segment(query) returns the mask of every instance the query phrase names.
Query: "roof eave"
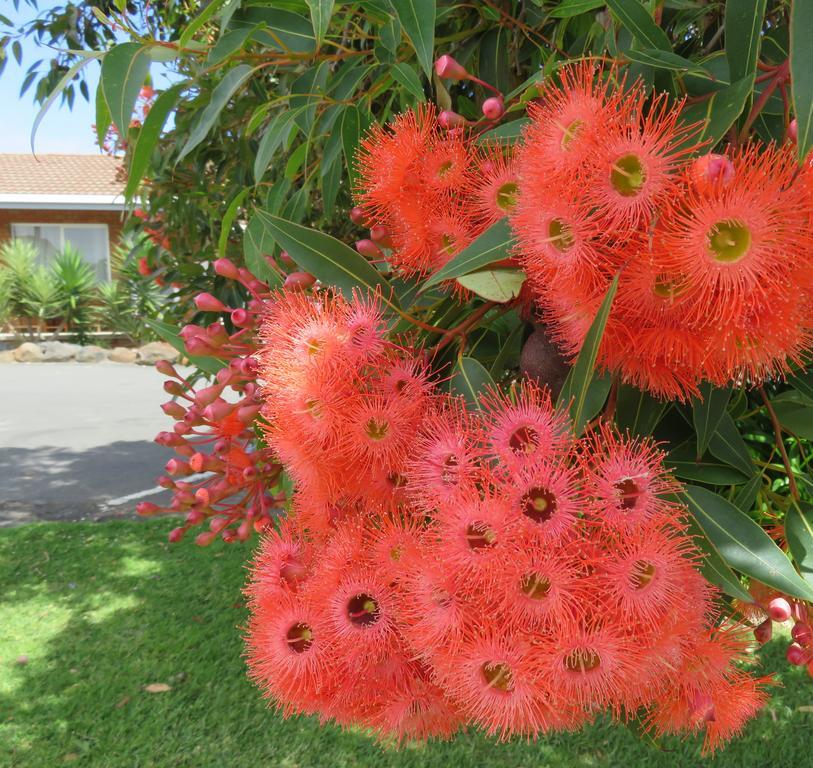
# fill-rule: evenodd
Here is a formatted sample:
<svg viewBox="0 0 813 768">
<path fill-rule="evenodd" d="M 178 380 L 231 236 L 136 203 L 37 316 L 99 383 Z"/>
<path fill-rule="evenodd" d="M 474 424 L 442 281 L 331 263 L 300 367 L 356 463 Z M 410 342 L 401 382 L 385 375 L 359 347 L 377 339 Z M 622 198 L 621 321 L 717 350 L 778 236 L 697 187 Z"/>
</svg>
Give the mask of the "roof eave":
<svg viewBox="0 0 813 768">
<path fill-rule="evenodd" d="M 0 194 L 0 209 L 68 210 L 111 211 L 122 211 L 126 208 L 124 198 L 121 194 L 116 196 L 102 195 L 58 195 L 12 194 Z"/>
</svg>

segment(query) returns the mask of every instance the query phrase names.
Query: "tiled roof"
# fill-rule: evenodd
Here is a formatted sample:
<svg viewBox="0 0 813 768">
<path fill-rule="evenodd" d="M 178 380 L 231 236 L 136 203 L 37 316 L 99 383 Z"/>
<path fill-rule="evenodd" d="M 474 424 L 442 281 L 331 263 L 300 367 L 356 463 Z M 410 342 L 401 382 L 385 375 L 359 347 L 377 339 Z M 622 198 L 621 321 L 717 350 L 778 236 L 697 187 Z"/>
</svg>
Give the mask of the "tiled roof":
<svg viewBox="0 0 813 768">
<path fill-rule="evenodd" d="M 121 160 L 105 155 L 76 155 L 44 154 L 35 156 L 31 154 L 0 154 L 0 195 L 87 195 L 110 196 L 111 200 L 123 192 L 125 181 Z"/>
</svg>

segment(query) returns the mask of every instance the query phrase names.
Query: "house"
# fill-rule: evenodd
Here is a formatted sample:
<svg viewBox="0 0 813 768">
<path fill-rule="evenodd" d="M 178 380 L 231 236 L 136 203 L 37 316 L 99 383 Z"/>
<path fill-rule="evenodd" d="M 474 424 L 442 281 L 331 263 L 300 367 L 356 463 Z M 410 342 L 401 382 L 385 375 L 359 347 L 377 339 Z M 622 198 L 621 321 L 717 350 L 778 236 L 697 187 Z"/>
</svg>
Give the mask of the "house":
<svg viewBox="0 0 813 768">
<path fill-rule="evenodd" d="M 10 239 L 25 239 L 34 243 L 40 254 L 40 262 L 44 264 L 68 244 L 76 248 L 88 262 L 92 264 L 100 281 L 110 280 L 110 253 L 119 240 L 125 207 L 123 193 L 125 178 L 120 159 L 104 155 L 0 154 L 0 243 Z"/>
</svg>

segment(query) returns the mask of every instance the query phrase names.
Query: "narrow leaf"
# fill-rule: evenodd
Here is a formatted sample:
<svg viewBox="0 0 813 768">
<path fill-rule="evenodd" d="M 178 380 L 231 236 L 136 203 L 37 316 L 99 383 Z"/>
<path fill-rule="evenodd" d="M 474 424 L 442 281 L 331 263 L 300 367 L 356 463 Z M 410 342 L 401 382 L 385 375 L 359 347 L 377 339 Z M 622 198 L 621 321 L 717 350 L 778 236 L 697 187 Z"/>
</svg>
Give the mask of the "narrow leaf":
<svg viewBox="0 0 813 768">
<path fill-rule="evenodd" d="M 156 99 L 151 108 L 138 135 L 132 154 L 125 191 L 125 197 L 130 200 L 134 195 L 149 165 L 150 159 L 170 112 L 174 109 L 184 84 L 178 84 L 161 93 Z"/>
<path fill-rule="evenodd" d="M 384 300 L 392 305 L 397 305 L 397 300 L 389 284 L 380 273 L 365 260 L 359 253 L 333 237 L 260 210 L 256 212 L 255 219 L 261 221 L 266 231 L 291 257 L 301 268 L 318 278 L 322 283 L 335 286 L 348 297 L 352 294 L 353 289 L 379 290 Z"/>
<path fill-rule="evenodd" d="M 766 0 L 729 0 L 724 4 L 725 12 L 724 20 L 725 28 L 725 51 L 729 66 L 730 78 L 734 81 L 754 74 L 759 54 L 761 39 L 761 33 L 766 7 Z"/>
<path fill-rule="evenodd" d="M 274 116 L 269 122 L 261 139 L 255 157 L 253 171 L 255 182 L 260 182 L 265 174 L 273 157 L 280 147 L 285 145 L 294 126 L 294 122 L 297 112 L 292 109 Z"/>
<path fill-rule="evenodd" d="M 267 258 L 272 256 L 275 245 L 274 239 L 268 234 L 262 221 L 255 215 L 249 222 L 243 236 L 243 250 L 245 265 L 252 273 L 265 282 L 273 289 L 282 285 L 282 277 L 268 263 Z"/>
<path fill-rule="evenodd" d="M 392 68 L 391 73 L 394 80 L 403 86 L 421 102 L 426 101 L 426 97 L 419 77 L 414 68 L 405 63 L 396 63 Z"/>
<path fill-rule="evenodd" d="M 644 436 L 651 435 L 669 406 L 668 402 L 657 400 L 646 392 L 626 384 L 621 384 L 619 388 L 616 410 L 616 422 L 621 430 L 629 430 L 632 434 Z"/>
<path fill-rule="evenodd" d="M 813 406 L 807 403 L 776 399 L 772 403 L 774 410 L 782 426 L 790 432 L 804 439 L 813 440 Z"/>
<path fill-rule="evenodd" d="M 733 500 L 734 505 L 744 513 L 749 513 L 754 507 L 762 481 L 762 476 L 756 473 L 750 480 L 739 488 Z"/>
<path fill-rule="evenodd" d="M 691 512 L 706 535 L 729 566 L 782 592 L 808 601 L 813 600 L 813 587 L 804 581 L 794 569 L 786 556 L 768 535 L 763 528 L 725 499 L 706 489 L 696 486 L 687 486 L 682 494 Z"/>
<path fill-rule="evenodd" d="M 133 109 L 140 90 L 149 72 L 151 60 L 148 46 L 131 42 L 117 45 L 104 55 L 101 68 L 100 81 L 112 119 L 122 138 L 126 138 Z"/>
<path fill-rule="evenodd" d="M 78 61 L 70 68 L 60 80 L 42 104 L 33 122 L 30 137 L 32 152 L 34 152 L 34 141 L 37 129 L 45 115 L 56 99 L 79 72 L 83 68 L 91 61 L 101 57 L 104 53 L 100 52 L 92 56 L 89 56 Z"/>
<path fill-rule="evenodd" d="M 753 598 L 742 585 L 736 575 L 726 563 L 718 550 L 705 534 L 694 516 L 689 515 L 689 532 L 694 539 L 703 556 L 701 571 L 705 579 L 719 588 L 725 593 L 732 597 L 742 600 L 748 603 L 754 602 Z"/>
<path fill-rule="evenodd" d="M 709 449 L 711 454 L 748 476 L 754 474 L 754 466 L 747 447 L 733 419 L 728 413 L 724 413 L 717 426 L 716 430 L 709 443 Z"/>
<path fill-rule="evenodd" d="M 211 0 L 187 26 L 181 34 L 178 43 L 179 48 L 185 48 L 192 39 L 197 31 L 208 21 L 213 17 L 224 4 L 225 0 Z"/>
<path fill-rule="evenodd" d="M 645 47 L 668 51 L 672 50 L 671 44 L 665 32 L 658 26 L 641 0 L 607 0 L 606 4 L 608 5 L 612 13 L 633 36 L 639 42 Z"/>
<path fill-rule="evenodd" d="M 804 161 L 813 145 L 813 47 L 810 42 L 813 37 L 813 3 L 808 0 L 793 0 L 790 9 L 790 58 L 791 88 L 794 111 L 797 121 L 797 149 L 799 160 Z"/>
<path fill-rule="evenodd" d="M 694 398 L 692 414 L 694 426 L 697 438 L 697 457 L 701 457 L 706 451 L 712 436 L 724 414 L 731 396 L 731 388 L 716 388 L 706 382 L 700 385 L 701 398 Z"/>
<path fill-rule="evenodd" d="M 813 577 L 813 506 L 804 503 L 801 507 L 794 504 L 787 512 L 784 523 L 786 539 L 793 559 L 803 576 Z"/>
<path fill-rule="evenodd" d="M 724 136 L 728 130 L 742 113 L 747 102 L 752 93 L 754 80 L 753 76 L 747 76 L 716 92 L 706 101 L 690 105 L 682 110 L 681 119 L 687 125 L 702 123 L 701 132 L 686 140 L 691 143 L 706 142 L 705 149 L 707 151 L 714 147 Z"/>
<path fill-rule="evenodd" d="M 548 12 L 548 16 L 554 18 L 568 18 L 603 7 L 606 3 L 605 0 L 563 0 L 554 8 Z"/>
<path fill-rule="evenodd" d="M 253 68 L 246 64 L 241 64 L 230 70 L 212 91 L 209 102 L 200 114 L 179 156 L 179 160 L 186 156 L 205 139 L 223 109 L 234 94 L 253 72 Z"/>
<path fill-rule="evenodd" d="M 425 290 L 445 280 L 457 278 L 488 266 L 509 256 L 509 252 L 514 242 L 514 237 L 506 219 L 501 219 L 490 227 L 467 247 L 453 258 L 439 270 L 429 277 L 424 284 Z"/>
<path fill-rule="evenodd" d="M 307 0 L 312 24 L 317 43 L 317 47 L 320 46 L 328 29 L 333 12 L 334 4 L 334 0 Z"/>
<path fill-rule="evenodd" d="M 526 125 L 530 123 L 529 118 L 525 117 L 503 124 L 479 135 L 475 141 L 479 144 L 483 144 L 495 142 L 506 143 L 513 143 L 519 140 Z"/>
<path fill-rule="evenodd" d="M 580 434 L 586 423 L 585 407 L 589 390 L 594 374 L 594 368 L 604 331 L 618 286 L 619 276 L 616 274 L 591 325 L 575 363 L 568 375 L 558 399 L 559 406 L 568 407 L 575 433 Z"/>
<path fill-rule="evenodd" d="M 95 116 L 96 120 L 95 127 L 98 147 L 102 148 L 111 123 L 111 117 L 109 108 L 106 101 L 102 87 L 102 82 L 100 78 L 97 86 L 95 104 Z"/>
<path fill-rule="evenodd" d="M 436 0 L 392 0 L 392 4 L 398 16 L 400 22 L 415 49 L 418 60 L 427 77 L 432 77 L 434 40 L 436 17 Z"/>
<path fill-rule="evenodd" d="M 494 382 L 486 368 L 476 359 L 464 356 L 458 360 L 450 381 L 450 390 L 453 394 L 462 395 L 470 409 L 480 409 L 479 397 L 481 392 L 489 386 L 493 386 Z"/>
<path fill-rule="evenodd" d="M 712 74 L 701 65 L 672 52 L 655 49 L 631 49 L 623 51 L 624 56 L 631 61 L 656 68 L 677 71 L 690 72 L 702 77 L 711 78 Z"/>
<path fill-rule="evenodd" d="M 240 207 L 249 192 L 249 188 L 246 187 L 241 190 L 232 200 L 223 216 L 218 243 L 218 253 L 220 257 L 225 257 L 227 244 L 231 229 Z"/>
</svg>

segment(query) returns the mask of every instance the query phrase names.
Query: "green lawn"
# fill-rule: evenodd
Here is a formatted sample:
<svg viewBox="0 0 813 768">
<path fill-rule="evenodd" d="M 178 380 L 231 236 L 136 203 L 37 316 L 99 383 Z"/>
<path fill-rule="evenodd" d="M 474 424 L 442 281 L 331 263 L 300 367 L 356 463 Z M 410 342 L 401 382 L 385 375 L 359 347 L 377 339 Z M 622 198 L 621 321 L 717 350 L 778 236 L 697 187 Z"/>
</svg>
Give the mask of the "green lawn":
<svg viewBox="0 0 813 768">
<path fill-rule="evenodd" d="M 696 744 L 668 741 L 658 749 L 638 743 L 626 728 L 599 724 L 577 734 L 559 736 L 530 744 L 519 742 L 500 745 L 473 733 L 452 742 L 384 749 L 361 732 L 344 732 L 303 718 L 284 721 L 269 711 L 245 676 L 239 628 L 246 616 L 241 597 L 246 547 L 220 545 L 204 551 L 188 544 L 166 545 L 167 520 L 147 522 L 71 523 L 39 524 L 0 532 L 0 767 L 48 768 L 68 764 L 101 768 L 271 766 L 277 768 L 367 766 L 379 768 L 454 768 L 458 766 L 529 768 L 570 768 L 596 766 L 661 768 L 687 766 L 799 768 L 810 765 L 813 748 L 813 683 L 802 669 L 789 669 L 783 659 L 784 641 L 775 641 L 765 652 L 765 669 L 778 671 L 786 687 L 777 689 L 771 704 L 743 737 L 713 761 L 701 760 Z M 143 689 L 158 682 L 172 687 L 168 692 L 150 693 Z M 25 654 L 28 664 L 16 661 Z"/>
</svg>

